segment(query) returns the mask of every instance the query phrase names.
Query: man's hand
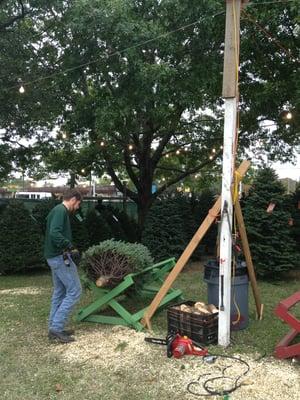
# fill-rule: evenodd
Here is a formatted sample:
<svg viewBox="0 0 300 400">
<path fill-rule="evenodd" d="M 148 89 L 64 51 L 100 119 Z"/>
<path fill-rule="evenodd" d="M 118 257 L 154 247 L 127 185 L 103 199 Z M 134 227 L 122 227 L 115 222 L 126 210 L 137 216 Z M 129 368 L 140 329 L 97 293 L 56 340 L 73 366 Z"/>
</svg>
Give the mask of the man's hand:
<svg viewBox="0 0 300 400">
<path fill-rule="evenodd" d="M 75 264 L 76 265 L 78 265 L 80 261 L 81 257 L 80 253 L 78 249 L 72 246 L 68 250 L 69 253 L 71 258 Z"/>
</svg>

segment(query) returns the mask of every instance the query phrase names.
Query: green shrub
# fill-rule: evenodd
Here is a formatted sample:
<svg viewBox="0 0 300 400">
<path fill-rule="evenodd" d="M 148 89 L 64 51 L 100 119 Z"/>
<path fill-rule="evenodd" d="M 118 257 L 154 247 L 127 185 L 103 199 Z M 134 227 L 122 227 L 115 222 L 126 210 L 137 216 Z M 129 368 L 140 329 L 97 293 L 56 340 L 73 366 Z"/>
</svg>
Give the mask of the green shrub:
<svg viewBox="0 0 300 400">
<path fill-rule="evenodd" d="M 153 264 L 153 260 L 148 249 L 141 244 L 135 243 L 128 243 L 111 239 L 104 241 L 97 245 L 91 247 L 83 253 L 82 259 L 80 265 L 83 269 L 89 278 L 95 281 L 99 278 L 104 278 L 106 281 L 104 286 L 108 286 L 112 287 L 119 283 L 128 273 L 142 271 Z"/>
<path fill-rule="evenodd" d="M 19 272 L 43 266 L 44 262 L 42 252 L 42 239 L 39 227 L 21 201 L 11 201 L 1 215 L 0 220 L 0 230 L 1 234 L 0 249 L 0 274 Z"/>
<path fill-rule="evenodd" d="M 46 219 L 48 215 L 52 208 L 53 208 L 58 204 L 61 202 L 59 200 L 51 199 L 44 199 L 46 200 L 42 200 L 33 208 L 32 213 L 33 218 L 35 219 L 43 235 L 45 234 L 46 228 L 46 223 L 47 223 Z"/>
</svg>

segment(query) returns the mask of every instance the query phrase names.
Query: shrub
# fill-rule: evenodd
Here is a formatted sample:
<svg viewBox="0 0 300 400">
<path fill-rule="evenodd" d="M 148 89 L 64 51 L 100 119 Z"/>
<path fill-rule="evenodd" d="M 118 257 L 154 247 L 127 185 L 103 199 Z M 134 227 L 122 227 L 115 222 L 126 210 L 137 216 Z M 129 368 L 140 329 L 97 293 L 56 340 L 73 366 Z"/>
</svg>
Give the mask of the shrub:
<svg viewBox="0 0 300 400">
<path fill-rule="evenodd" d="M 133 243 L 128 243 L 111 239 L 102 242 L 98 245 L 90 247 L 83 255 L 80 265 L 83 269 L 88 277 L 94 281 L 98 281 L 95 283 L 99 286 L 107 286 L 111 287 L 115 286 L 129 273 L 141 271 L 152 265 L 153 260 L 148 249 L 141 244 Z M 100 278 L 101 284 L 99 284 L 99 280 Z"/>
<path fill-rule="evenodd" d="M 43 266 L 44 264 L 42 252 L 42 241 L 40 231 L 37 224 L 30 215 L 29 211 L 25 207 L 21 201 L 12 201 L 6 208 L 1 215 L 0 220 L 0 230 L 1 234 L 0 249 L 0 273 L 10 273 L 28 270 L 34 268 Z"/>
<path fill-rule="evenodd" d="M 35 219 L 43 235 L 45 234 L 46 228 L 46 220 L 47 216 L 51 210 L 53 208 L 58 204 L 61 202 L 59 200 L 51 199 L 44 199 L 46 200 L 42 200 L 33 208 L 32 213 L 33 218 Z"/>
</svg>

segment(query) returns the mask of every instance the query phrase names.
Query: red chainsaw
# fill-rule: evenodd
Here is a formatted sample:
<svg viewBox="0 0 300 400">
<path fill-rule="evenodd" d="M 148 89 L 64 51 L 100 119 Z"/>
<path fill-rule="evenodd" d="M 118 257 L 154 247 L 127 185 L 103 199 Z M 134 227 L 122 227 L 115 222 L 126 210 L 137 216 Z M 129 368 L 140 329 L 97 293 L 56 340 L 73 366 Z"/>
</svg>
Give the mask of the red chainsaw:
<svg viewBox="0 0 300 400">
<path fill-rule="evenodd" d="M 167 345 L 167 355 L 169 358 L 173 356 L 176 358 L 182 358 L 185 354 L 188 355 L 206 356 L 208 354 L 208 350 L 202 347 L 191 339 L 186 336 L 181 336 L 177 333 L 178 334 L 169 334 L 166 339 L 154 338 L 145 338 L 145 341 L 150 343 L 162 345 Z"/>
</svg>

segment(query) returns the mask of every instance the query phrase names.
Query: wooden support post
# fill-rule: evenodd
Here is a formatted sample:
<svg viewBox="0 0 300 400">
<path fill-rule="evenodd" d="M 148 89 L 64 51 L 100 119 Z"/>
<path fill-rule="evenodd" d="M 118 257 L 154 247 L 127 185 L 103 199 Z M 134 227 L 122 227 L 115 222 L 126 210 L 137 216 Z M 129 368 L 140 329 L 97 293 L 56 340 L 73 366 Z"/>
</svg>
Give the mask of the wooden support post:
<svg viewBox="0 0 300 400">
<path fill-rule="evenodd" d="M 188 245 L 178 260 L 174 268 L 167 277 L 159 291 L 146 311 L 143 320 L 141 321 L 143 325 L 148 327 L 148 329 L 151 329 L 150 321 L 155 312 L 163 298 L 170 288 L 177 277 L 188 261 L 194 251 L 217 216 L 219 214 L 220 210 L 221 201 L 219 197 L 200 226 L 196 232 Z M 250 161 L 243 161 L 237 171 L 238 180 L 242 178 L 246 173 L 250 165 Z"/>
<path fill-rule="evenodd" d="M 262 320 L 262 312 L 263 308 L 261 302 L 260 295 L 257 284 L 256 277 L 253 264 L 249 245 L 245 226 L 241 208 L 239 200 L 237 200 L 234 206 L 235 208 L 235 213 L 239 231 L 241 238 L 243 253 L 245 257 L 250 281 L 256 306 L 257 314 L 258 318 Z"/>
</svg>

